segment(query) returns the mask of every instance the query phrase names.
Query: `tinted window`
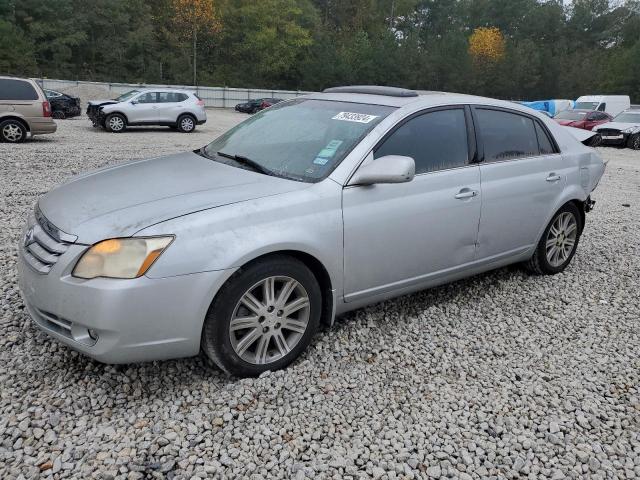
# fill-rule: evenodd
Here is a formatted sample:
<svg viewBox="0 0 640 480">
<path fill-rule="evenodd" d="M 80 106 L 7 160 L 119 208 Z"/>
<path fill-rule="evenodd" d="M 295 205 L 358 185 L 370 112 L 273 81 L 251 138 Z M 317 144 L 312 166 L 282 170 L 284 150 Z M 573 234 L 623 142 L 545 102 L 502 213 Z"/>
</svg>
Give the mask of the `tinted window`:
<svg viewBox="0 0 640 480">
<path fill-rule="evenodd" d="M 605 111 L 606 109 L 606 103 L 601 103 L 598 107 L 598 111 Z"/>
<path fill-rule="evenodd" d="M 476 112 L 484 146 L 484 156 L 486 162 L 499 161 L 522 157 L 534 156 L 539 154 L 537 138 L 533 120 L 527 117 L 518 114 L 495 110 L 477 109 Z"/>
<path fill-rule="evenodd" d="M 187 95 L 182 93 L 172 92 L 158 92 L 158 102 L 163 103 L 168 103 L 181 102 L 187 99 Z"/>
<path fill-rule="evenodd" d="M 13 79 L 0 79 L 0 100 L 38 100 L 38 94 L 31 84 L 25 81 Z"/>
<path fill-rule="evenodd" d="M 135 100 L 139 103 L 157 103 L 156 96 L 158 95 L 154 92 L 150 92 L 141 95 Z"/>
<path fill-rule="evenodd" d="M 399 155 L 412 157 L 416 165 L 416 174 L 463 166 L 468 163 L 468 151 L 467 134 L 464 109 L 451 109 L 427 113 L 411 119 L 404 123 L 392 133 L 374 153 L 374 158 L 379 158 L 386 155 Z"/>
<path fill-rule="evenodd" d="M 539 148 L 540 154 L 543 155 L 556 153 L 553 144 L 545 130 L 540 126 L 537 121 L 535 124 L 536 133 L 538 138 Z"/>
</svg>

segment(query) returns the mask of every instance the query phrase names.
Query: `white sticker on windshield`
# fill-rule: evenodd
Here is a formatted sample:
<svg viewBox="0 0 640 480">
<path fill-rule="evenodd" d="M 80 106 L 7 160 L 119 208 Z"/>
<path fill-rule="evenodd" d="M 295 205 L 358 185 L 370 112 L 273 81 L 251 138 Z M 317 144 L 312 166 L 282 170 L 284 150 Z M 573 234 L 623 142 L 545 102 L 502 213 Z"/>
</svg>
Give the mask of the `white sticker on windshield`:
<svg viewBox="0 0 640 480">
<path fill-rule="evenodd" d="M 376 115 L 371 115 L 359 113 L 349 112 L 340 112 L 331 119 L 363 123 L 368 123 L 379 117 Z"/>
</svg>

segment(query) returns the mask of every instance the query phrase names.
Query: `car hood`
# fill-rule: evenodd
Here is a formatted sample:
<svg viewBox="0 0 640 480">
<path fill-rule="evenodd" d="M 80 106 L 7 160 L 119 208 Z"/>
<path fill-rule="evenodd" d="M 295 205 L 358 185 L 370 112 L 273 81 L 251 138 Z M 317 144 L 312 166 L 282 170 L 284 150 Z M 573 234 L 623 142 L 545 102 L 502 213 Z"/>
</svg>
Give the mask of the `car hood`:
<svg viewBox="0 0 640 480">
<path fill-rule="evenodd" d="M 594 129 L 609 129 L 624 130 L 632 127 L 636 127 L 636 128 L 640 127 L 640 123 L 615 122 L 609 122 L 600 125 Z"/>
<path fill-rule="evenodd" d="M 581 120 L 560 120 L 556 119 L 555 121 L 561 125 L 565 126 L 582 123 L 585 121 Z"/>
<path fill-rule="evenodd" d="M 92 105 L 97 106 L 113 104 L 120 103 L 115 100 L 111 99 L 105 99 L 101 100 L 94 100 L 88 101 L 88 105 Z"/>
<path fill-rule="evenodd" d="M 42 196 L 37 204 L 48 221 L 64 232 L 78 237 L 77 243 L 92 244 L 106 238 L 131 236 L 140 230 L 154 224 L 190 213 L 305 188 L 311 184 L 266 175 L 228 165 L 189 152 L 146 160 L 130 162 L 81 175 Z"/>
</svg>

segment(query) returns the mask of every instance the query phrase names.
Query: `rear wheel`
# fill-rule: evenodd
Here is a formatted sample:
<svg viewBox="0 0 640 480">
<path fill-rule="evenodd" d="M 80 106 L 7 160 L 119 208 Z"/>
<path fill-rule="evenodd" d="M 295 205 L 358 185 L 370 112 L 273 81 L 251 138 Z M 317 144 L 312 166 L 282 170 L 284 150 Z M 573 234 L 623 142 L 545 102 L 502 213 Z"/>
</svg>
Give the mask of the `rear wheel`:
<svg viewBox="0 0 640 480">
<path fill-rule="evenodd" d="M 321 290 L 313 273 L 301 262 L 288 256 L 280 255 L 255 262 L 239 270 L 221 289 L 211 305 L 204 324 L 201 343 L 203 351 L 215 364 L 228 373 L 239 376 L 255 376 L 265 371 L 284 368 L 299 356 L 308 346 L 319 325 L 322 305 Z"/>
<path fill-rule="evenodd" d="M 627 144 L 628 147 L 635 150 L 640 150 L 640 133 L 631 136 L 628 141 Z"/>
<path fill-rule="evenodd" d="M 66 115 L 64 111 L 60 110 L 56 110 L 52 113 L 52 117 L 55 119 L 65 119 L 66 117 Z"/>
<path fill-rule="evenodd" d="M 539 274 L 554 274 L 562 272 L 570 263 L 576 251 L 582 228 L 580 212 L 574 203 L 568 203 L 559 210 L 554 216 L 545 230 L 532 257 L 526 265 L 530 271 Z"/>
<path fill-rule="evenodd" d="M 185 115 L 180 116 L 177 121 L 177 129 L 181 132 L 186 133 L 190 133 L 194 131 L 196 126 L 196 121 L 194 117 L 190 115 Z"/>
<path fill-rule="evenodd" d="M 602 138 L 600 134 L 595 134 L 589 141 L 589 146 L 594 147 L 600 146 L 602 143 Z"/>
<path fill-rule="evenodd" d="M 5 142 L 14 143 L 18 143 L 22 142 L 26 139 L 27 133 L 27 129 L 22 122 L 13 119 L 9 119 L 4 121 L 0 123 L 0 139 Z"/>
<path fill-rule="evenodd" d="M 124 116 L 118 113 L 114 113 L 107 116 L 105 120 L 105 128 L 109 131 L 115 133 L 120 133 L 126 129 L 126 120 Z"/>
</svg>

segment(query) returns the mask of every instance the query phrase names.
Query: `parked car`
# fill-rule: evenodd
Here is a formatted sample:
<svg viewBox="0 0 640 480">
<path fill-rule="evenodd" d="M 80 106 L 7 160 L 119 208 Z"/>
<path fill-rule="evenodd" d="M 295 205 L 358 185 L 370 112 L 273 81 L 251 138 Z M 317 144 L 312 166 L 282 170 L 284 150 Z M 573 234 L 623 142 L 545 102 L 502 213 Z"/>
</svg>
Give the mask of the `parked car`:
<svg viewBox="0 0 640 480">
<path fill-rule="evenodd" d="M 52 117 L 56 119 L 63 119 L 81 115 L 81 107 L 80 98 L 71 96 L 54 90 L 43 89 L 44 92 L 51 106 L 52 112 Z"/>
<path fill-rule="evenodd" d="M 252 99 L 245 103 L 240 103 L 235 106 L 235 110 L 240 112 L 253 114 L 259 111 L 269 107 L 273 105 L 282 101 L 282 99 L 274 98 L 261 98 L 257 99 Z"/>
<path fill-rule="evenodd" d="M 95 127 L 102 127 L 111 132 L 118 133 L 123 131 L 130 126 L 155 125 L 171 127 L 187 134 L 195 130 L 196 125 L 204 124 L 207 118 L 204 103 L 195 93 L 185 90 L 163 89 L 145 89 L 143 90 L 132 90 L 112 100 L 96 100 L 88 102 L 87 114 Z"/>
<path fill-rule="evenodd" d="M 41 88 L 34 80 L 7 76 L 0 76 L 0 141 L 18 143 L 24 141 L 28 135 L 32 136 L 56 132 L 57 126 L 51 117 L 51 106 Z"/>
<path fill-rule="evenodd" d="M 590 196 L 606 168 L 598 152 L 581 144 L 564 127 L 531 109 L 508 102 L 457 94 L 425 94 L 389 87 L 337 87 L 276 105 L 243 122 L 199 150 L 116 166 L 82 175 L 40 197 L 19 247 L 19 278 L 25 304 L 38 327 L 65 344 L 103 362 L 124 363 L 195 355 L 201 350 L 224 371 L 245 377 L 286 366 L 305 350 L 322 321 L 331 324 L 336 315 L 386 299 L 522 261 L 536 274 L 562 273 L 574 256 L 592 200 Z"/>
<path fill-rule="evenodd" d="M 576 101 L 573 108 L 580 110 L 594 110 L 607 113 L 612 116 L 615 116 L 624 111 L 630 108 L 630 97 L 626 95 L 589 95 L 579 97 Z"/>
<path fill-rule="evenodd" d="M 628 110 L 617 115 L 610 123 L 606 123 L 598 126 L 592 129 L 600 134 L 603 144 L 626 146 L 631 149 L 640 150 L 640 110 Z"/>
<path fill-rule="evenodd" d="M 591 130 L 596 126 L 611 121 L 613 117 L 607 113 L 603 112 L 588 110 L 575 110 L 566 110 L 557 114 L 554 118 L 560 125 L 570 126 L 587 130 Z"/>
</svg>

